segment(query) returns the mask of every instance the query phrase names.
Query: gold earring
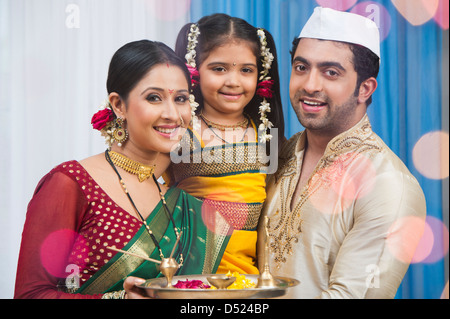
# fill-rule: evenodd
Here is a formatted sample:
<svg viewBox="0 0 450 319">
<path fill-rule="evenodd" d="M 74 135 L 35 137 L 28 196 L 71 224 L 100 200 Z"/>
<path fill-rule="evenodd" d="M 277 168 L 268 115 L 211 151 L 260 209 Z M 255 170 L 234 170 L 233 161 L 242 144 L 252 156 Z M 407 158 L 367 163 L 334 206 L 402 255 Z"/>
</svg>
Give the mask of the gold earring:
<svg viewBox="0 0 450 319">
<path fill-rule="evenodd" d="M 115 121 L 115 128 L 113 132 L 113 134 L 114 140 L 118 142 L 117 146 L 122 147 L 123 143 L 127 140 L 128 136 L 128 131 L 123 127 L 124 125 L 124 120 L 121 118 L 117 118 Z"/>
<path fill-rule="evenodd" d="M 181 117 L 181 113 L 179 113 L 181 123 L 180 124 L 181 127 L 184 127 L 185 122 L 184 121 L 182 115 Z"/>
</svg>

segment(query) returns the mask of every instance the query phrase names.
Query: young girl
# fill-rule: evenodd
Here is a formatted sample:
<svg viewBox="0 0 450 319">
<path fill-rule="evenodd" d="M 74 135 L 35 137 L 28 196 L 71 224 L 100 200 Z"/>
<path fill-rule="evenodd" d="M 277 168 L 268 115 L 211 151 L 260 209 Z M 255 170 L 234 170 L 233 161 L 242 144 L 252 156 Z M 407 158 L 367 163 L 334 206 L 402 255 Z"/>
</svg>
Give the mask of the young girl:
<svg viewBox="0 0 450 319">
<path fill-rule="evenodd" d="M 107 139 L 110 148 L 105 152 L 80 161 L 70 161 L 58 165 L 40 181 L 29 204 L 23 233 L 17 273 L 15 298 L 109 298 L 138 297 L 137 288 L 127 279 L 124 284 L 124 278 L 129 275 L 142 278 L 161 276 L 158 265 L 111 249 L 120 249 L 157 260 L 169 257 L 174 247 L 174 256 L 182 266 L 178 274 L 194 274 L 214 272 L 219 263 L 218 253 L 207 248 L 218 242 L 227 243 L 227 237 L 209 231 L 203 222 L 201 214 L 202 202 L 176 188 L 168 188 L 158 183 L 154 174 L 154 163 L 160 153 L 168 153 L 184 130 L 185 123 L 190 121 L 189 93 L 190 89 L 190 75 L 183 61 L 168 47 L 162 43 L 143 40 L 126 44 L 115 53 L 110 63 L 107 86 L 109 96 L 105 107 L 94 115 L 92 123 Z M 173 247 L 179 238 L 179 244 Z"/>
<path fill-rule="evenodd" d="M 262 206 L 266 196 L 265 189 L 266 172 L 269 165 L 276 165 L 276 161 L 268 163 L 264 156 L 268 148 L 272 159 L 276 159 L 278 147 L 284 137 L 284 128 L 275 45 L 270 33 L 265 30 L 256 28 L 241 19 L 222 14 L 216 14 L 202 18 L 195 24 L 188 24 L 182 28 L 178 36 L 175 52 L 181 57 L 186 58 L 192 77 L 194 87 L 191 102 L 195 99 L 199 107 L 192 111 L 193 118 L 192 125 L 184 136 L 177 151 L 171 153 L 171 164 L 165 178 L 190 194 L 203 200 L 218 211 L 229 223 L 232 235 L 224 253 L 217 273 L 225 273 L 229 271 L 250 274 L 259 273 L 256 264 L 256 229 Z"/>
</svg>

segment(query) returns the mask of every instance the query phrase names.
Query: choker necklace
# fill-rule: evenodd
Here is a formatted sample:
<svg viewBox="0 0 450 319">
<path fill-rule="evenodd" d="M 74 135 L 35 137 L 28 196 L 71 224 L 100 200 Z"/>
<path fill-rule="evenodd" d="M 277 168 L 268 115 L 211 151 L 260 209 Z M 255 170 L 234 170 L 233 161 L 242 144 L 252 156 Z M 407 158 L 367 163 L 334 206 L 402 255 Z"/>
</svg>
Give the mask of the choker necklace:
<svg viewBox="0 0 450 319">
<path fill-rule="evenodd" d="M 202 112 L 200 112 L 200 116 L 208 127 L 211 127 L 219 129 L 219 130 L 223 131 L 231 129 L 239 128 L 239 127 L 244 129 L 248 127 L 248 123 L 249 123 L 247 116 L 244 115 L 245 119 L 235 124 L 231 124 L 229 125 L 217 123 L 214 122 L 205 117 Z"/>
<path fill-rule="evenodd" d="M 155 169 L 155 165 L 146 165 L 133 160 L 119 153 L 113 151 L 109 151 L 110 158 L 115 165 L 123 169 L 129 173 L 136 175 L 141 183 L 148 179 L 149 177 L 153 175 Z"/>
<path fill-rule="evenodd" d="M 113 161 L 111 155 L 118 154 L 112 151 L 105 150 L 105 157 L 107 161 L 111 166 L 117 175 L 124 191 L 132 205 L 134 209 L 140 218 L 156 247 L 158 248 L 161 259 L 165 257 L 164 256 L 162 250 L 159 244 L 152 231 L 139 211 L 131 197 L 121 176 L 117 170 Z M 176 235 L 177 239 L 180 238 L 180 233 L 176 226 L 175 222 L 171 213 L 167 205 L 164 195 L 156 178 L 152 173 L 151 175 L 158 189 L 161 199 L 161 201 L 165 211 L 173 225 L 173 228 Z M 178 253 L 180 256 L 180 264 L 183 264 L 183 256 L 181 252 L 181 245 L 178 248 Z"/>
<path fill-rule="evenodd" d="M 209 130 L 212 131 L 215 136 L 219 139 L 226 144 L 233 144 L 227 141 L 216 133 L 213 129 L 214 127 L 208 123 L 202 115 L 201 113 L 200 116 L 201 118 L 208 127 Z M 244 112 L 244 116 L 246 116 L 246 123 L 245 130 L 241 139 L 239 142 L 245 141 L 244 140 L 244 139 L 247 133 L 249 126 L 249 121 L 246 114 Z M 224 129 L 223 131 L 225 131 Z"/>
</svg>

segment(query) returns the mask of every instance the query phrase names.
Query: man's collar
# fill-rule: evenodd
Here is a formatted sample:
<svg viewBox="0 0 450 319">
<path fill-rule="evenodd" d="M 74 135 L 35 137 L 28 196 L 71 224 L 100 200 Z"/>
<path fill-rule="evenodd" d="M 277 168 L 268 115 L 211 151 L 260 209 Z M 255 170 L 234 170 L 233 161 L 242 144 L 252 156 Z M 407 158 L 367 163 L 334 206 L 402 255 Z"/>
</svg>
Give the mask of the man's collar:
<svg viewBox="0 0 450 319">
<path fill-rule="evenodd" d="M 358 137 L 362 141 L 364 140 L 372 133 L 371 126 L 367 113 L 366 113 L 358 123 L 348 130 L 338 135 L 331 140 L 327 145 L 324 155 L 329 154 L 331 152 L 335 152 L 337 147 L 350 138 Z M 296 147 L 295 154 L 303 150 L 304 150 L 306 142 L 306 134 L 307 136 L 306 130 L 302 132 Z M 355 143 L 351 144 L 356 147 Z"/>
</svg>

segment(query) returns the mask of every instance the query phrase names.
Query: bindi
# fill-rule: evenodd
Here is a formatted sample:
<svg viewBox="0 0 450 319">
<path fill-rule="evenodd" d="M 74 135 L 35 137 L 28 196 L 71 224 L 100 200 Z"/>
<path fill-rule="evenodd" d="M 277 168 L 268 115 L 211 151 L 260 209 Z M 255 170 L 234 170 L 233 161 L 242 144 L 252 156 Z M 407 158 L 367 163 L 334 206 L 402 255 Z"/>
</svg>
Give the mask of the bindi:
<svg viewBox="0 0 450 319">
<path fill-rule="evenodd" d="M 169 94 L 172 95 L 173 94 L 175 90 L 173 89 L 168 89 Z"/>
</svg>

